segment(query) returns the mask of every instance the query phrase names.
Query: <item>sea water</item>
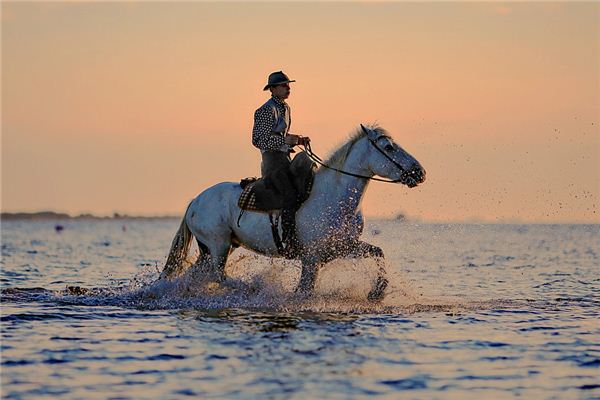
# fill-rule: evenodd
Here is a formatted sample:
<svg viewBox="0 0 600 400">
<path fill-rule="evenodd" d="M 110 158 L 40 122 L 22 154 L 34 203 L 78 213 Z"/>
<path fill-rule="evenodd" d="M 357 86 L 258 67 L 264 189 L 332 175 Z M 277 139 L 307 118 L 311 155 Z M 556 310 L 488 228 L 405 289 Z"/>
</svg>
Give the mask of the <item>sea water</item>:
<svg viewBox="0 0 600 400">
<path fill-rule="evenodd" d="M 363 239 L 384 249 L 386 260 L 336 260 L 321 268 L 314 297 L 306 298 L 293 294 L 301 271 L 298 263 L 264 257 L 239 249 L 231 255 L 226 269 L 229 279 L 222 285 L 208 281 L 195 269 L 170 282 L 156 282 L 179 220 L 122 220 L 8 221 L 2 222 L 1 309 L 1 396 L 8 399 L 35 399 L 258 398 L 336 398 L 575 399 L 600 398 L 600 225 L 522 225 L 432 224 L 386 220 L 368 220 Z M 390 283 L 385 299 L 371 303 L 365 298 L 380 268 L 385 268 Z M 56 223 L 65 227 L 57 233 Z"/>
</svg>

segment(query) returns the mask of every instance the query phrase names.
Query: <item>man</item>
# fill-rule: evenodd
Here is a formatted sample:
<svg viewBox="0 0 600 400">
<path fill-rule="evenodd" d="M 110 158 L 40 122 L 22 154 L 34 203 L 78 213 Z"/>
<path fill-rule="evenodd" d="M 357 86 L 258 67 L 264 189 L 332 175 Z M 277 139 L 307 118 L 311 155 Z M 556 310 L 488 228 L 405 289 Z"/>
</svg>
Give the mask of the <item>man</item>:
<svg viewBox="0 0 600 400">
<path fill-rule="evenodd" d="M 309 144 L 310 138 L 289 133 L 291 122 L 291 114 L 290 107 L 285 101 L 290 95 L 290 83 L 296 80 L 291 80 L 281 71 L 270 73 L 267 84 L 263 90 L 270 90 L 272 96 L 265 104 L 255 111 L 252 138 L 253 145 L 261 150 L 262 158 L 261 172 L 266 184 L 274 187 L 283 197 L 282 221 L 283 235 L 283 242 L 285 246 L 285 255 L 291 258 L 297 253 L 299 245 L 296 235 L 295 222 L 295 214 L 298 207 L 298 193 L 293 181 L 292 173 L 290 169 L 291 163 L 290 153 L 294 151 L 293 146 Z"/>
</svg>

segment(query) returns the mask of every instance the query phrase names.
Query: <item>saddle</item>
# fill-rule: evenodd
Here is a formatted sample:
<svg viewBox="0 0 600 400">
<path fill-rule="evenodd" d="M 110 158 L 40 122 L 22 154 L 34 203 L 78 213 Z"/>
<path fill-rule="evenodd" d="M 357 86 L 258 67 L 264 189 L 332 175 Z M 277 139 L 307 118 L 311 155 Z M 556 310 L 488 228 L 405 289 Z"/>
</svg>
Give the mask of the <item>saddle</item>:
<svg viewBox="0 0 600 400">
<path fill-rule="evenodd" d="M 268 212 L 275 212 L 283 208 L 283 194 L 279 193 L 269 181 L 262 178 L 251 177 L 242 179 L 240 183 L 241 188 L 243 189 L 238 201 L 238 206 L 243 211 Z M 300 152 L 293 160 L 290 167 L 293 177 L 293 182 L 299 195 L 298 206 L 308 199 L 313 183 L 316 165 L 313 163 L 305 152 Z"/>
<path fill-rule="evenodd" d="M 242 179 L 240 183 L 242 190 L 238 201 L 238 205 L 241 210 L 237 222 L 238 228 L 240 225 L 240 221 L 245 211 L 261 212 L 268 213 L 270 223 L 274 241 L 280 254 L 285 254 L 285 253 L 278 227 L 279 223 L 279 212 L 283 207 L 283 194 L 278 191 L 267 179 L 253 177 Z M 316 164 L 312 162 L 305 152 L 301 152 L 295 156 L 290 166 L 293 178 L 293 183 L 298 193 L 298 207 L 309 198 L 314 179 Z"/>
</svg>

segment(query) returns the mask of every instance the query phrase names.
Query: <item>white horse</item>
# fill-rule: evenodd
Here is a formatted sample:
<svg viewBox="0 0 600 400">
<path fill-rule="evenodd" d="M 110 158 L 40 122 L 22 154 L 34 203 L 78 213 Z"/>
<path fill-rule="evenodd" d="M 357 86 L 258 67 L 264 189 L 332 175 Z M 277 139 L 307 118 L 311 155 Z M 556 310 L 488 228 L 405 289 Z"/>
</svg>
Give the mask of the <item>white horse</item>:
<svg viewBox="0 0 600 400">
<path fill-rule="evenodd" d="M 302 246 L 300 258 L 302 265 L 301 278 L 296 291 L 310 294 L 313 290 L 319 266 L 336 258 L 345 257 L 383 257 L 382 249 L 359 240 L 364 225 L 361 202 L 369 182 L 376 175 L 413 187 L 425 181 L 425 172 L 420 163 L 393 141 L 384 129 L 373 126 L 368 128 L 361 125 L 354 135 L 336 151 L 324 164 L 331 168 L 320 167 L 316 172 L 310 197 L 304 202 L 296 214 L 298 238 Z M 242 190 L 239 183 L 223 182 L 210 187 L 198 195 L 189 205 L 173 241 L 161 278 L 168 278 L 181 274 L 185 268 L 185 263 L 193 236 L 197 239 L 200 255 L 196 263 L 220 281 L 225 279 L 225 264 L 231 251 L 238 245 L 264 255 L 280 257 L 274 241 L 268 216 L 264 213 L 245 212 L 238 227 L 237 222 L 240 211 L 238 200 Z M 369 298 L 381 297 L 388 281 L 381 275 L 371 291 Z"/>
</svg>

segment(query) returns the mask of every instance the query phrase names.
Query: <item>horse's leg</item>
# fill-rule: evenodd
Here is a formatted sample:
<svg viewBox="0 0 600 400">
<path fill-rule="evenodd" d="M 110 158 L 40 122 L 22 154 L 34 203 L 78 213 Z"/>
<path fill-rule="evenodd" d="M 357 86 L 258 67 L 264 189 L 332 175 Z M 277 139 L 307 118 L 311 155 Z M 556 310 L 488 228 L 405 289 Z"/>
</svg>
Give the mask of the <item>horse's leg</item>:
<svg viewBox="0 0 600 400">
<path fill-rule="evenodd" d="M 388 280 L 386 277 L 386 272 L 382 265 L 380 265 L 377 276 L 374 281 L 371 289 L 367 296 L 368 300 L 373 301 L 381 300 L 384 296 L 385 290 L 388 285 Z M 375 257 L 384 258 L 384 254 L 381 248 L 375 246 L 363 241 L 358 241 L 356 245 L 349 255 L 350 257 L 363 258 Z"/>
<path fill-rule="evenodd" d="M 225 186 L 221 185 L 204 192 L 192 202 L 192 209 L 187 218 L 190 229 L 194 235 L 198 243 L 202 258 L 199 263 L 197 270 L 204 274 L 206 274 L 220 282 L 225 280 L 224 268 L 231 248 L 231 236 L 232 232 L 228 220 L 227 209 L 223 207 L 223 202 L 227 195 L 224 191 Z"/>
<path fill-rule="evenodd" d="M 376 279 L 374 280 L 370 291 L 367 296 L 367 299 L 371 301 L 377 301 L 383 299 L 385 291 L 388 285 L 388 280 L 385 276 L 385 271 L 381 268 Z"/>
<path fill-rule="evenodd" d="M 363 241 L 357 241 L 357 243 L 351 251 L 349 256 L 355 258 L 360 258 L 377 257 L 384 258 L 383 250 L 379 247 L 375 246 Z"/>
<path fill-rule="evenodd" d="M 210 251 L 208 247 L 198 239 L 196 238 L 197 243 L 199 251 L 199 255 L 194 264 L 193 267 L 197 272 L 206 272 L 206 270 L 209 266 L 211 257 Z"/>
<path fill-rule="evenodd" d="M 225 281 L 226 277 L 225 272 L 225 267 L 227 260 L 232 248 L 230 240 L 229 239 L 216 242 L 210 248 L 210 260 L 209 258 L 210 271 L 214 277 L 217 282 L 221 282 Z"/>
<path fill-rule="evenodd" d="M 300 280 L 295 292 L 304 294 L 309 295 L 313 293 L 318 271 L 319 264 L 315 260 L 309 259 L 302 259 L 302 268 Z"/>
</svg>

